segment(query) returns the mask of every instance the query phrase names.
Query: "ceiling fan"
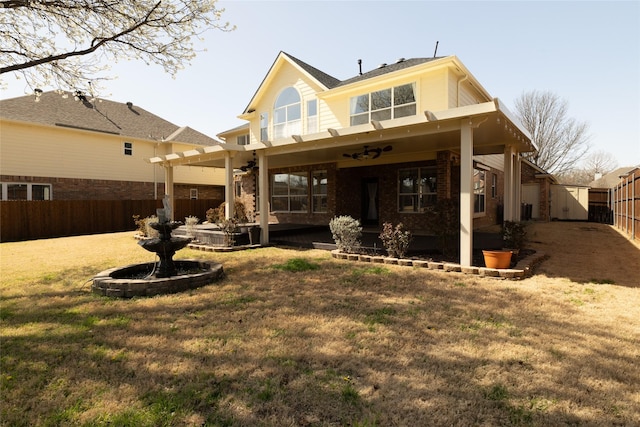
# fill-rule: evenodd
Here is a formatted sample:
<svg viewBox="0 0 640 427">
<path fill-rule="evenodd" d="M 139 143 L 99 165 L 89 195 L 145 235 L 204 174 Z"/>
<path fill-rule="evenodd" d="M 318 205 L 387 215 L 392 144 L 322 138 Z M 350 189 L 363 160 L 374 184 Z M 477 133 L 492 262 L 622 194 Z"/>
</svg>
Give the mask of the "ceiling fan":
<svg viewBox="0 0 640 427">
<path fill-rule="evenodd" d="M 378 158 L 384 152 L 388 152 L 392 150 L 391 144 L 383 148 L 370 148 L 366 144 L 362 152 L 357 152 L 350 154 L 346 153 L 342 155 L 345 157 L 350 158 L 355 160 L 374 159 Z"/>
<path fill-rule="evenodd" d="M 241 171 L 246 172 L 252 173 L 258 171 L 258 166 L 256 158 L 256 153 L 257 152 L 253 151 L 253 159 L 247 162 L 246 166 L 241 166 L 240 169 Z"/>
</svg>

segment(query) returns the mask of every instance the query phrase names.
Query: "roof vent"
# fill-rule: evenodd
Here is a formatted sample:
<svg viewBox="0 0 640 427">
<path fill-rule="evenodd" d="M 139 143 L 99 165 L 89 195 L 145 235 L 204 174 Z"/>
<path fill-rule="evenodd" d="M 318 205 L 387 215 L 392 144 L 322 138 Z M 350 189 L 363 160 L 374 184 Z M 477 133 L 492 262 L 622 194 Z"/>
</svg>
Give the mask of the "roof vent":
<svg viewBox="0 0 640 427">
<path fill-rule="evenodd" d="M 388 65 L 385 63 L 381 63 L 383 64 L 378 65 L 377 69 L 378 67 L 378 69 L 386 67 Z"/>
<path fill-rule="evenodd" d="M 126 102 L 127 107 L 131 109 L 133 105 L 132 102 Z"/>
<path fill-rule="evenodd" d="M 398 58 L 395 63 L 397 64 L 398 63 L 404 62 L 405 60 L 405 58 L 401 57 L 402 58 Z"/>
</svg>

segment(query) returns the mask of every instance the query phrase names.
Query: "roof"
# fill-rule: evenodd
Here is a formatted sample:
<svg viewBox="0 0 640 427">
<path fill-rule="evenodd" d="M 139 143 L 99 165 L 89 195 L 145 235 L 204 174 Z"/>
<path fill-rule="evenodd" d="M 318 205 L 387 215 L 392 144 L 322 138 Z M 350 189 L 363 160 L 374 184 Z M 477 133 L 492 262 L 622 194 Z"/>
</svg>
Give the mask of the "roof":
<svg viewBox="0 0 640 427">
<path fill-rule="evenodd" d="M 334 87 L 343 86 L 373 78 L 389 73 L 404 69 L 442 58 L 443 57 L 433 57 L 431 58 L 413 58 L 407 59 L 401 58 L 392 64 L 382 64 L 374 69 L 343 81 L 342 81 Z"/>
<path fill-rule="evenodd" d="M 112 101 L 100 98 L 92 98 L 83 96 L 77 97 L 70 93 L 55 91 L 43 92 L 39 97 L 32 95 L 8 99 L 0 100 L 0 118 L 5 119 L 51 126 L 84 130 L 124 136 L 139 139 L 172 141 L 200 145 L 214 145 L 220 142 L 189 127 L 180 127 L 129 102 L 124 103 Z"/>
<path fill-rule="evenodd" d="M 604 175 L 600 178 L 593 181 L 588 184 L 590 188 L 612 188 L 619 184 L 621 179 L 620 176 L 625 176 L 632 171 L 640 167 L 640 166 L 629 166 L 616 169 L 609 173 Z"/>
</svg>

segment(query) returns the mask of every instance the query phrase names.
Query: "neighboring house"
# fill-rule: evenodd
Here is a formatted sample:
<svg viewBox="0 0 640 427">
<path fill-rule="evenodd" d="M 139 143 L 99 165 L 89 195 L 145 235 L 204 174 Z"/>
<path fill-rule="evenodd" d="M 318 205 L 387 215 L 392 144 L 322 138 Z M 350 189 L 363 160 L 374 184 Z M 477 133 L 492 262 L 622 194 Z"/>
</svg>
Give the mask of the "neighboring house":
<svg viewBox="0 0 640 427">
<path fill-rule="evenodd" d="M 636 183 L 640 174 L 640 165 L 618 168 L 611 172 L 604 175 L 598 174 L 593 181 L 589 183 L 589 219 L 592 221 L 613 224 L 623 229 L 633 228 L 631 235 L 635 237 L 635 225 L 640 214 L 640 189 Z M 633 227 L 627 227 L 628 221 L 632 221 Z"/>
<path fill-rule="evenodd" d="M 215 146 L 220 142 L 188 127 L 180 127 L 129 102 L 123 103 L 85 96 L 81 93 L 45 92 L 36 91 L 36 95 L 0 100 L 0 188 L 2 200 L 85 200 L 89 199 L 134 200 L 161 198 L 165 194 L 164 183 L 165 175 L 161 168 L 144 161 L 150 157 L 207 146 Z M 176 198 L 224 199 L 224 170 L 186 166 L 179 169 L 173 178 Z"/>
<path fill-rule="evenodd" d="M 493 99 L 457 57 L 400 59 L 341 81 L 281 51 L 240 117 L 247 124 L 217 135 L 227 143 L 186 152 L 155 156 L 150 162 L 163 165 L 169 177 L 186 164 L 226 168 L 227 202 L 238 196 L 250 211 L 255 211 L 260 222 L 263 243 L 268 242 L 268 223 L 327 224 L 335 215 L 348 215 L 361 220 L 365 226 L 380 227 L 384 222 L 403 223 L 409 230 L 418 231 L 430 228 L 424 211 L 441 199 L 453 199 L 460 207 L 460 263 L 471 266 L 473 229 L 497 223 L 499 218 L 517 221 L 520 217 L 521 153 L 535 150 L 529 134 L 497 98 Z M 232 215 L 233 203 L 227 203 L 228 214 Z"/>
</svg>

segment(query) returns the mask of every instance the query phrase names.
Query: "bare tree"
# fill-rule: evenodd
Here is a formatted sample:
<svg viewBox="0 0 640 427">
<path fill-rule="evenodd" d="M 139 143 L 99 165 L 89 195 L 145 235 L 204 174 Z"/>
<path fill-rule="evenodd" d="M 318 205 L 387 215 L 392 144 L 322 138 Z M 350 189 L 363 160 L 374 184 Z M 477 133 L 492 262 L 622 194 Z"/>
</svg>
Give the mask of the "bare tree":
<svg viewBox="0 0 640 427">
<path fill-rule="evenodd" d="M 100 74 L 108 68 L 108 64 L 123 59 L 134 59 L 161 66 L 169 73 L 173 75 L 193 58 L 196 52 L 192 39 L 198 38 L 209 29 L 232 30 L 229 24 L 220 22 L 223 9 L 216 9 L 216 0 L 106 0 L 86 1 L 64 0 L 0 0 L 0 75 L 14 74 L 18 79 L 23 79 L 31 89 L 52 85 L 58 88 L 79 89 L 88 87 L 88 82 L 106 78 Z"/>
<path fill-rule="evenodd" d="M 525 128 L 531 133 L 533 142 L 538 148 L 537 152 L 523 154 L 531 161 L 548 172 L 556 174 L 562 174 L 571 170 L 585 155 L 589 149 L 588 123 L 584 122 L 579 122 L 568 116 L 568 103 L 551 92 L 532 91 L 523 94 L 516 100 L 515 105 L 516 112 Z"/>
<path fill-rule="evenodd" d="M 556 176 L 560 183 L 564 184 L 587 185 L 593 181 L 599 176 L 605 175 L 618 167 L 618 164 L 614 156 L 610 153 L 602 151 L 597 151 L 587 156 L 581 163 L 580 166 L 572 169 Z"/>
</svg>

